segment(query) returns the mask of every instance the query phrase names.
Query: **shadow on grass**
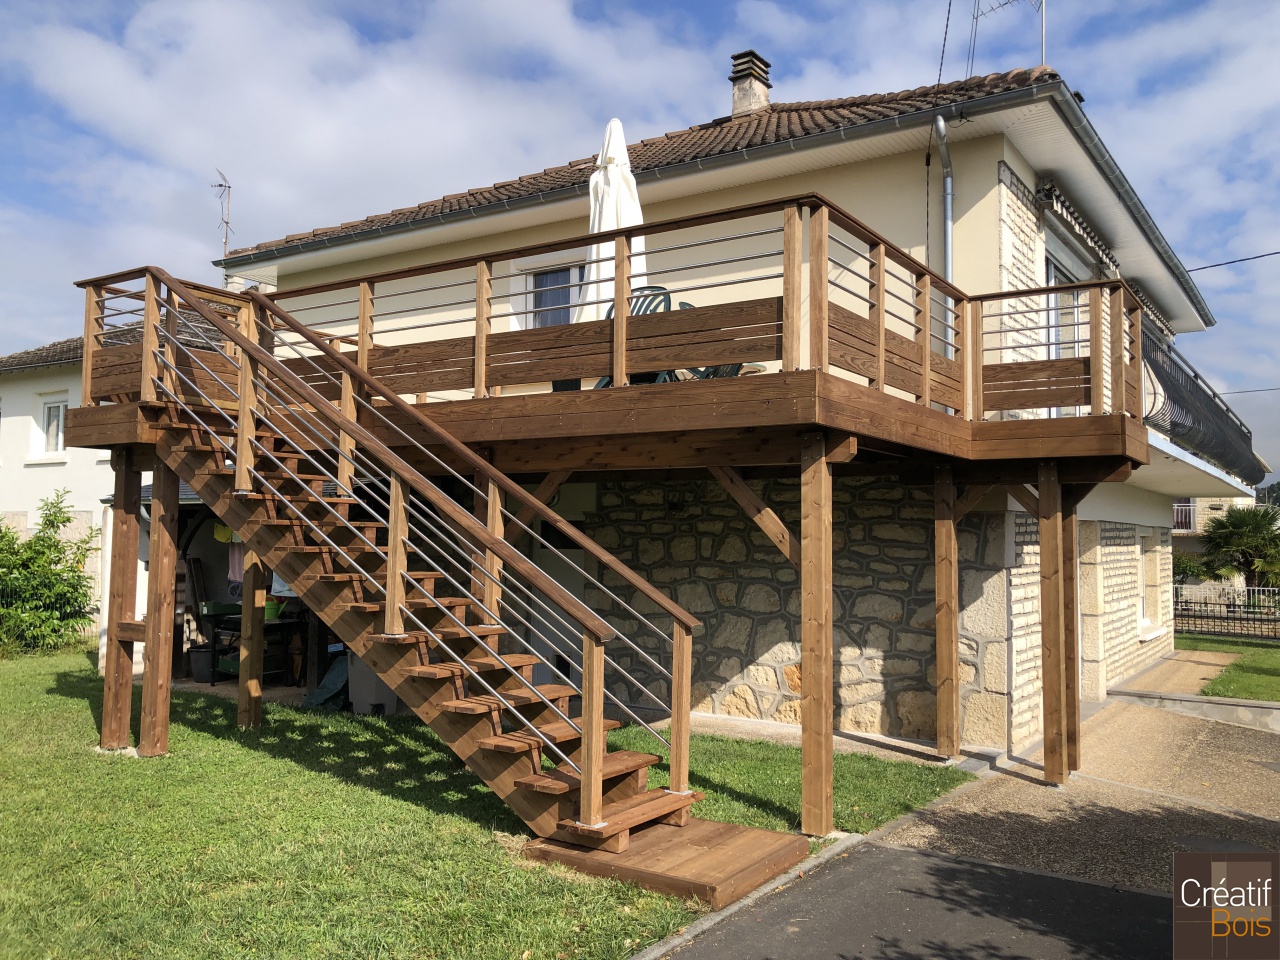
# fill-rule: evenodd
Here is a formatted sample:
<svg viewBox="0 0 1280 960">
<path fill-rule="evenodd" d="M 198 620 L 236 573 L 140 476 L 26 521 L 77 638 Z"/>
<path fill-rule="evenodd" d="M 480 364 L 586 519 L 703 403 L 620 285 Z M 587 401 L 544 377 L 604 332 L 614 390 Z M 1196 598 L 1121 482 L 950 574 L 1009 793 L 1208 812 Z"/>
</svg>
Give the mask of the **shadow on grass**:
<svg viewBox="0 0 1280 960">
<path fill-rule="evenodd" d="M 277 704 L 265 703 L 263 727 L 246 730 L 237 727 L 237 700 L 189 691 L 173 691 L 171 701 L 171 723 L 199 733 L 249 748 L 437 813 L 465 817 L 485 827 L 516 833 L 527 830 L 523 822 L 414 715 L 375 717 L 312 711 Z M 99 728 L 102 720 L 102 682 L 96 671 L 96 652 L 86 654 L 93 673 L 71 671 L 58 674 L 52 693 L 85 703 Z M 767 813 L 794 827 L 799 824 L 799 812 L 709 776 L 692 773 L 692 787 Z M 136 738 L 140 723 L 141 695 L 134 687 L 131 728 Z M 670 776 L 665 756 L 659 766 Z"/>
<path fill-rule="evenodd" d="M 484 827 L 513 833 L 525 831 L 524 823 L 415 716 L 372 717 L 309 711 L 270 703 L 264 705 L 264 723 L 260 729 L 242 730 L 237 725 L 237 701 L 214 695 L 175 691 L 171 700 L 171 723 L 219 740 L 234 743 L 414 805 L 437 814 L 465 817 Z M 95 673 L 64 672 L 57 675 L 51 693 L 84 702 L 100 725 L 102 705 L 102 683 Z M 135 687 L 131 728 L 136 734 L 140 720 L 141 697 Z"/>
</svg>

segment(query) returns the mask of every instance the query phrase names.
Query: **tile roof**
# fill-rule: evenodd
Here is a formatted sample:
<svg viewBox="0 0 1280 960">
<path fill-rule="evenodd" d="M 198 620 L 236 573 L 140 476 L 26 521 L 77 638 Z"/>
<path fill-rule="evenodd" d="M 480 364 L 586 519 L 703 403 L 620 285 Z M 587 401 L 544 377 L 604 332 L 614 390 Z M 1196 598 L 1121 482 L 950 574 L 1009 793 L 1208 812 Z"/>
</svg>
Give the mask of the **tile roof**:
<svg viewBox="0 0 1280 960">
<path fill-rule="evenodd" d="M 821 101 L 778 103 L 738 117 L 725 117 L 628 146 L 632 169 L 636 173 L 855 126 L 1060 80 L 1060 76 L 1046 65 L 897 92 Z M 307 242 L 354 236 L 368 231 L 429 219 L 440 215 L 528 197 L 558 189 L 587 184 L 596 162 L 595 155 L 527 176 L 335 226 L 292 235 L 229 252 L 228 258 L 272 251 L 282 255 Z"/>
<path fill-rule="evenodd" d="M 56 341 L 53 343 L 0 357 L 0 373 L 75 362 L 79 362 L 83 356 L 83 336 Z"/>
</svg>

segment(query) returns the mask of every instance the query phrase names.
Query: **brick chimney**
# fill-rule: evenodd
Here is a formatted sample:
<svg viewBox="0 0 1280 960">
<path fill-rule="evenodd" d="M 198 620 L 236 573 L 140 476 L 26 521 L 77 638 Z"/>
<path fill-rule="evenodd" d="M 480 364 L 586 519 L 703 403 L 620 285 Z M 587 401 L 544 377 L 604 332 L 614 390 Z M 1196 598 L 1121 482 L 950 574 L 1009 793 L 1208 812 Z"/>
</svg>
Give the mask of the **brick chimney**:
<svg viewBox="0 0 1280 960">
<path fill-rule="evenodd" d="M 732 71 L 729 78 L 732 83 L 732 116 L 737 117 L 757 110 L 769 105 L 769 90 L 772 85 L 769 80 L 769 69 L 771 65 L 752 49 L 732 55 Z"/>
</svg>

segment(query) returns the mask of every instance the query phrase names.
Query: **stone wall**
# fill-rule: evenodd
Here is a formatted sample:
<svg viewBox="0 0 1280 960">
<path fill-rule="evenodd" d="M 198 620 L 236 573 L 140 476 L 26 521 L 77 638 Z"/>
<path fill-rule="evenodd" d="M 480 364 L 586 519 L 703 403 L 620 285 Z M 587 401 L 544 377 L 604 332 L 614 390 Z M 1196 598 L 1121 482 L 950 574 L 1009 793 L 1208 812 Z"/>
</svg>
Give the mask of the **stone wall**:
<svg viewBox="0 0 1280 960">
<path fill-rule="evenodd" d="M 1010 513 L 1013 536 L 1012 554 L 1009 572 L 1010 584 L 1010 625 L 1013 668 L 1009 741 L 1013 747 L 1040 736 L 1042 729 L 1040 602 L 1039 587 L 1039 532 L 1037 520 L 1024 512 Z"/>
<path fill-rule="evenodd" d="M 648 579 L 671 590 L 677 601 L 704 620 L 694 640 L 694 710 L 795 723 L 800 719 L 799 574 L 718 484 L 710 480 L 678 484 L 634 483 L 603 484 L 598 488 L 596 512 L 586 517 L 585 531 Z M 935 737 L 933 514 L 932 487 L 905 487 L 891 480 L 840 477 L 833 485 L 835 727 L 929 740 Z M 960 524 L 963 737 L 968 742 L 1005 746 L 1008 690 L 1005 651 L 1008 591 L 1004 564 L 1005 516 L 972 514 Z M 799 481 L 773 480 L 751 484 L 794 530 L 798 529 Z"/>
</svg>

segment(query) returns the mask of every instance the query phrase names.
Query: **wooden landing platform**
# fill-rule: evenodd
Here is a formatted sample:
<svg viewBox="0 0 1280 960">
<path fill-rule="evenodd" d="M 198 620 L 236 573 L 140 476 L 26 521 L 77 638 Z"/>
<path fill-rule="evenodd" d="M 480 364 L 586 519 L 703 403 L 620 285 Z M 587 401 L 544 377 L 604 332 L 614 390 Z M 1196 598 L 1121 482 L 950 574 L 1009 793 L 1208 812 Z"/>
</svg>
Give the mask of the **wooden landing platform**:
<svg viewBox="0 0 1280 960">
<path fill-rule="evenodd" d="M 588 874 L 624 880 L 658 892 L 703 900 L 716 909 L 726 906 L 802 861 L 809 855 L 809 840 L 802 836 L 691 818 L 685 827 L 657 824 L 632 833 L 629 848 L 620 854 L 587 849 L 552 840 L 538 839 L 525 844 L 524 856 L 539 861 L 561 863 Z"/>
</svg>

